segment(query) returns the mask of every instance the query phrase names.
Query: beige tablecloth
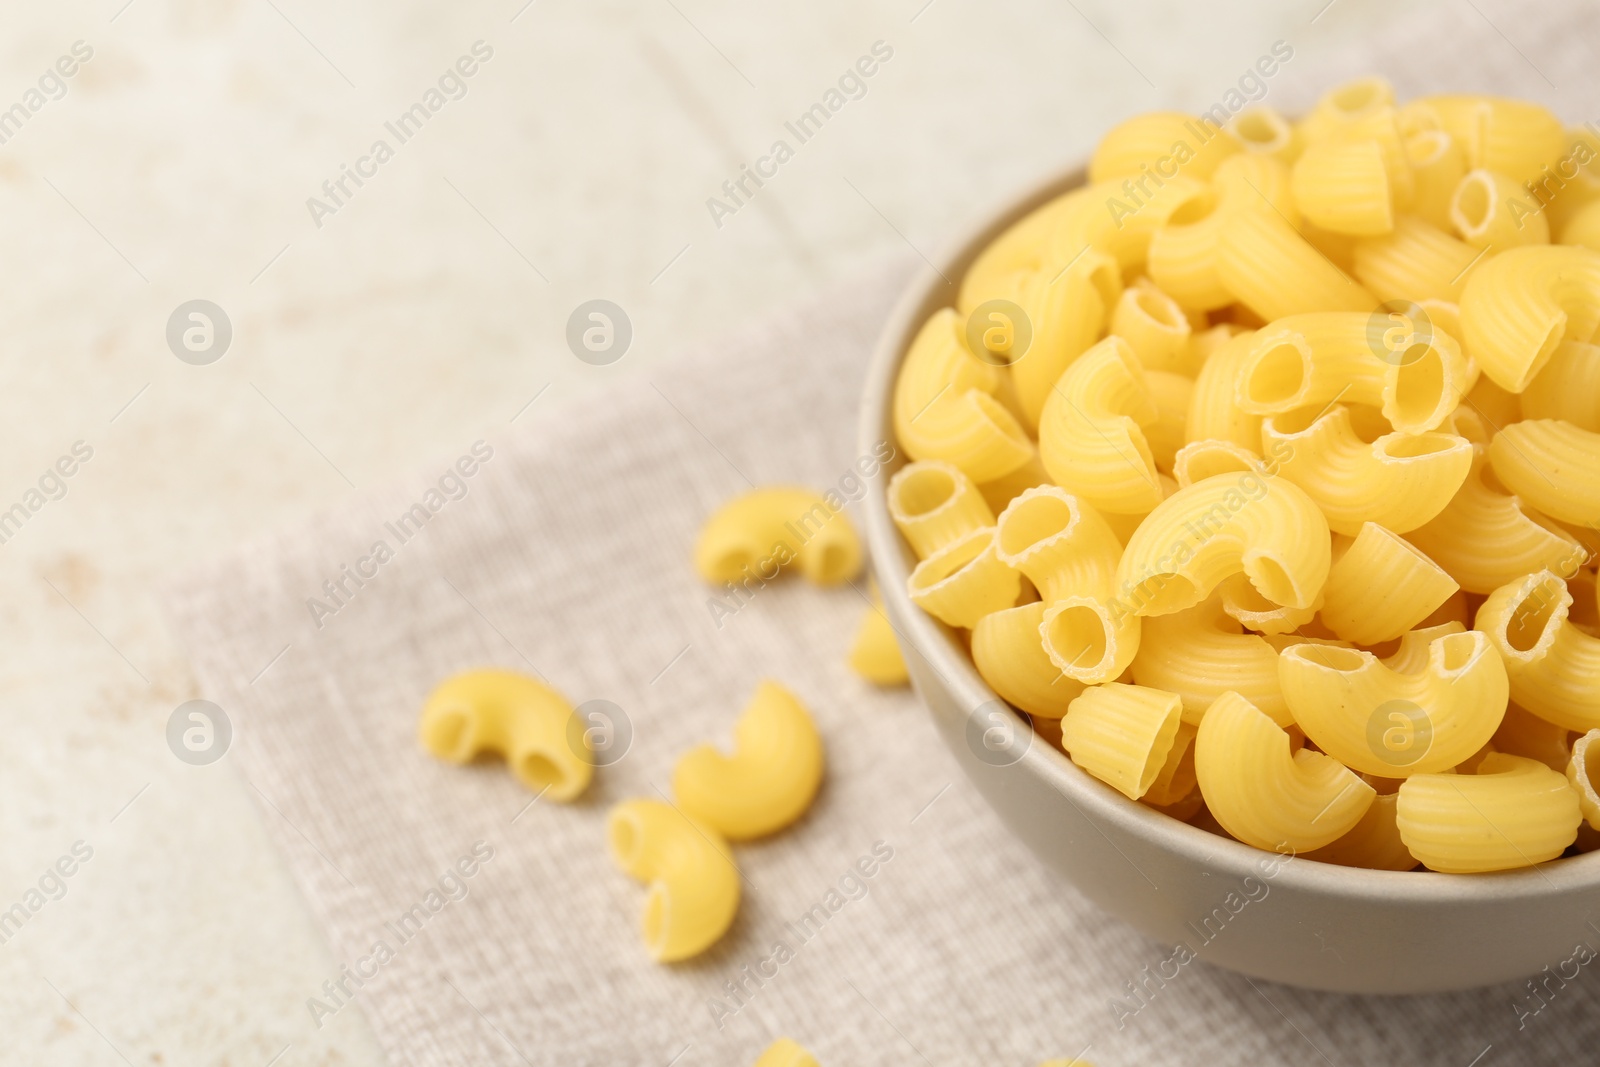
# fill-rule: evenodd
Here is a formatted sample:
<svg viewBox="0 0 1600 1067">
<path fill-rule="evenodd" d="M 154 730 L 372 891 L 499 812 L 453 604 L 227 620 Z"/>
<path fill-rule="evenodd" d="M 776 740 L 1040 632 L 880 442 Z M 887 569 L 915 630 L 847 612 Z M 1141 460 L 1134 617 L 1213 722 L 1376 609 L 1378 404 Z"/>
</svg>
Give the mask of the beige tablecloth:
<svg viewBox="0 0 1600 1067">
<path fill-rule="evenodd" d="M 509 432 L 441 458 L 434 468 L 198 570 L 174 585 L 167 604 L 207 695 L 230 714 L 236 734 L 227 759 L 248 784 L 346 972 L 306 992 L 305 1041 L 330 1012 L 365 1010 L 394 1064 L 747 1064 L 777 1034 L 793 1035 L 828 1064 L 1024 1064 L 1081 1053 L 1101 1065 L 1228 1064 L 1592 1064 L 1600 1044 L 1600 981 L 1587 972 L 1533 1000 L 1519 987 L 1396 1000 L 1326 995 L 1255 982 L 1201 964 L 1187 968 L 1131 1020 L 1114 1005 L 1165 949 L 1097 911 L 1016 843 L 965 782 L 909 692 L 876 692 L 849 673 L 842 660 L 864 602 L 858 594 L 778 581 L 719 624 L 687 558 L 699 522 L 718 502 L 754 483 L 838 485 L 853 465 L 855 403 L 867 353 L 892 296 L 921 262 L 909 258 L 676 362 L 668 372 L 546 416 L 536 405 Z M 733 930 L 704 958 L 669 968 L 650 963 L 635 932 L 642 889 L 611 868 L 602 843 L 604 811 L 615 799 L 664 790 L 675 754 L 704 738 L 722 738 L 760 677 L 779 678 L 811 706 L 828 743 L 828 780 L 808 818 L 774 840 L 738 848 L 746 896 Z M 575 805 L 536 802 L 495 764 L 456 769 L 424 756 L 414 736 L 418 708 L 433 684 L 454 671 L 485 664 L 539 673 L 575 702 L 606 698 L 626 712 L 632 744 Z M 1587 118 L 1596 29 L 1584 6 L 1523 11 L 1467 4 L 1432 37 L 1396 31 L 1335 75 L 1378 66 L 1406 92 L 1483 86 L 1556 101 L 1573 123 Z M 1330 73 L 1289 68 L 1271 85 L 1275 101 L 1293 107 Z"/>
</svg>

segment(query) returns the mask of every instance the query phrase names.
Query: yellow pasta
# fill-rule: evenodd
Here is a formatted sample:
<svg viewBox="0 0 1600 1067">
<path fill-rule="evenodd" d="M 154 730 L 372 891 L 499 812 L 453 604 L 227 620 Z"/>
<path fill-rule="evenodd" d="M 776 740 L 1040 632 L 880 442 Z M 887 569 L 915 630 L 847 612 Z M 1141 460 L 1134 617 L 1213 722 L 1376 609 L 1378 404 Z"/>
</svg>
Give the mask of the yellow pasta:
<svg viewBox="0 0 1600 1067">
<path fill-rule="evenodd" d="M 1257 332 L 1247 331 L 1238 334 L 1225 342 L 1207 358 L 1196 379 L 1185 424 L 1185 435 L 1189 444 L 1223 440 L 1253 451 L 1260 448 L 1262 416 L 1245 411 L 1237 402 L 1237 379 L 1246 359 L 1250 357 Z"/>
<path fill-rule="evenodd" d="M 1051 199 L 1008 227 L 978 255 L 962 279 L 957 303 L 963 322 L 981 304 L 996 297 L 1000 286 L 1011 284 L 1008 280 L 1018 274 L 1042 270 L 1054 230 L 1064 216 L 1076 210 L 1085 190 L 1076 189 Z M 1052 273 L 1061 269 L 1064 263 L 1052 268 Z"/>
<path fill-rule="evenodd" d="M 1139 616 L 1124 610 L 1101 592 L 1087 595 L 1073 595 L 1049 604 L 1042 617 L 1041 626 L 1044 648 L 1051 661 L 1070 678 L 1089 685 L 1118 679 L 1128 668 L 1140 647 L 1141 629 Z"/>
<path fill-rule="evenodd" d="M 1577 795 L 1564 776 L 1534 760 L 1500 753 L 1486 755 L 1473 774 L 1421 774 L 1410 777 L 1400 786 L 1396 822 L 1408 850 L 1430 870 L 1448 873 L 1476 873 L 1534 865 L 1558 857 L 1575 838 L 1581 818 Z"/>
<path fill-rule="evenodd" d="M 985 527 L 971 532 L 951 542 L 919 563 L 908 579 L 908 595 L 914 603 L 947 625 L 970 629 L 985 615 L 1014 605 L 1021 591 L 1020 575 L 996 558 L 995 527 Z"/>
<path fill-rule="evenodd" d="M 1600 730 L 1592 730 L 1583 734 L 1573 745 L 1569 761 L 1564 769 L 1567 777 L 1578 797 L 1581 814 L 1591 829 L 1600 830 L 1600 793 L 1595 786 L 1600 777 Z"/>
<path fill-rule="evenodd" d="M 607 817 L 607 837 L 610 854 L 621 871 L 649 886 L 641 917 L 641 928 L 647 949 L 657 961 L 672 962 L 695 956 L 715 943 L 733 922 L 740 898 L 740 877 L 726 842 L 716 830 L 694 821 L 669 804 L 649 799 L 632 799 L 615 805 Z"/>
<path fill-rule="evenodd" d="M 1187 416 L 1191 405 L 1195 384 L 1191 378 L 1170 371 L 1148 370 L 1144 374 L 1146 386 L 1155 405 L 1157 414 L 1154 421 L 1143 428 L 1147 444 L 1156 468 L 1163 472 L 1172 472 L 1177 452 L 1185 445 Z"/>
<path fill-rule="evenodd" d="M 1319 311 L 1370 311 L 1380 302 L 1331 262 L 1283 217 L 1274 212 L 1243 212 L 1233 217 L 1222 235 L 1217 258 L 1218 277 L 1224 287 L 1237 300 L 1268 321 L 1291 315 Z"/>
<path fill-rule="evenodd" d="M 1469 166 L 1503 172 L 1518 183 L 1532 180 L 1546 164 L 1555 162 L 1566 149 L 1564 129 L 1558 118 L 1547 109 L 1527 102 L 1478 95 L 1458 94 L 1423 98 L 1419 103 L 1431 108 L 1443 128 L 1463 144 Z"/>
<path fill-rule="evenodd" d="M 693 553 L 696 569 L 705 580 L 716 584 L 749 582 L 754 576 L 767 581 L 792 562 L 808 580 L 820 585 L 834 585 L 848 580 L 861 570 L 862 556 L 860 541 L 839 500 L 837 506 L 807 489 L 778 486 L 754 489 L 722 505 L 703 525 Z"/>
<path fill-rule="evenodd" d="M 954 310 L 946 308 L 931 315 L 908 350 L 897 377 L 893 406 L 895 433 L 908 454 L 915 460 L 946 460 L 980 483 L 1004 476 L 1027 463 L 1033 453 L 1033 445 L 1013 414 L 994 396 L 1002 384 L 1002 369 L 979 360 L 966 348 Z"/>
<path fill-rule="evenodd" d="M 1595 250 L 1600 250 L 1600 199 L 1591 199 L 1573 212 L 1560 227 L 1556 238 L 1558 243 L 1585 247 Z"/>
<path fill-rule="evenodd" d="M 1268 418 L 1263 427 L 1263 452 L 1284 457 L 1277 465 L 1277 475 L 1299 486 L 1317 503 L 1334 532 L 1354 537 L 1365 523 L 1376 523 L 1399 533 L 1410 531 L 1436 517 L 1450 502 L 1470 472 L 1474 448 L 1466 439 L 1442 433 L 1389 433 L 1368 444 L 1353 430 L 1348 409 L 1336 404 L 1319 417 L 1314 407 Z"/>
<path fill-rule="evenodd" d="M 822 740 L 809 714 L 794 695 L 773 681 L 762 681 L 734 727 L 735 749 L 728 757 L 706 743 L 681 755 L 671 778 L 676 801 L 685 814 L 734 841 L 763 837 L 794 822 L 806 811 L 820 786 L 824 762 Z"/>
<path fill-rule="evenodd" d="M 1366 651 L 1306 643 L 1286 648 L 1279 659 L 1280 683 L 1294 720 L 1320 749 L 1354 770 L 1391 777 L 1442 771 L 1456 766 L 1491 739 L 1506 709 L 1508 686 L 1505 666 L 1485 635 L 1475 631 L 1438 636 L 1429 645 L 1426 667 L 1403 673 Z"/>
<path fill-rule="evenodd" d="M 1455 192 L 1467 170 L 1465 156 L 1458 141 L 1444 130 L 1422 130 L 1409 135 L 1404 142 L 1404 150 L 1413 174 L 1414 191 L 1411 212 L 1442 232 L 1452 227 L 1450 208 Z"/>
<path fill-rule="evenodd" d="M 1398 793 L 1379 793 L 1367 811 L 1351 830 L 1330 844 L 1296 857 L 1337 865 L 1396 871 L 1409 871 L 1417 868 L 1418 862 L 1410 853 L 1400 835 L 1396 820 L 1398 805 Z"/>
<path fill-rule="evenodd" d="M 1295 202 L 1305 217 L 1316 226 L 1336 232 L 1365 236 L 1389 233 L 1395 227 L 1395 197 L 1383 148 L 1377 140 L 1320 140 L 1307 145 L 1294 164 L 1291 187 Z"/>
<path fill-rule="evenodd" d="M 1356 278 L 1379 299 L 1386 301 L 1407 301 L 1442 300 L 1454 303 L 1459 299 L 1467 276 L 1479 254 L 1474 248 L 1421 218 L 1407 215 L 1397 219 L 1392 232 L 1356 243 L 1353 254 L 1353 268 Z M 1435 323 L 1438 328 L 1450 332 L 1443 324 Z"/>
<path fill-rule="evenodd" d="M 1153 285 L 1133 285 L 1123 291 L 1111 315 L 1110 331 L 1124 340 L 1146 370 L 1181 371 L 1187 368 L 1191 330 L 1182 308 L 1169 296 Z"/>
<path fill-rule="evenodd" d="M 1287 728 L 1293 721 L 1278 678 L 1278 651 L 1259 634 L 1244 632 L 1239 624 L 1224 612 L 1219 594 L 1189 609 L 1143 620 L 1140 648 L 1131 665 L 1133 680 L 1140 685 L 1178 694 L 1182 704 L 1182 718 L 1186 723 L 1198 724 L 1207 707 L 1225 692 L 1236 691 L 1279 725 Z"/>
<path fill-rule="evenodd" d="M 1559 726 L 1583 733 L 1600 727 L 1600 638 L 1581 631 L 1569 619 L 1573 599 L 1560 575 L 1543 570 L 1510 583 L 1492 592 L 1477 612 L 1475 623 L 1499 652 L 1510 680 L 1510 698 L 1529 712 Z"/>
<path fill-rule="evenodd" d="M 804 1048 L 786 1036 L 775 1041 L 763 1051 L 753 1067 L 820 1067 L 818 1061 Z"/>
<path fill-rule="evenodd" d="M 1230 130 L 1246 154 L 1268 158 L 1287 164 L 1293 162 L 1302 146 L 1294 127 L 1275 109 L 1266 105 L 1255 105 L 1236 114 Z"/>
<path fill-rule="evenodd" d="M 1046 401 L 1040 425 L 1040 458 L 1055 482 L 1103 511 L 1131 514 L 1147 513 L 1161 501 L 1161 489 L 1143 427 L 1154 422 L 1158 414 L 1137 358 L 1125 342 L 1112 335 L 1094 346 L 1067 369 Z"/>
<path fill-rule="evenodd" d="M 1129 541 L 1117 571 L 1117 587 L 1125 603 L 1138 615 L 1163 615 L 1201 602 L 1228 576 L 1243 572 L 1262 595 L 1274 603 L 1303 608 L 1312 604 L 1326 582 L 1330 561 L 1329 525 L 1316 504 L 1302 490 L 1283 479 L 1250 474 L 1214 476 L 1178 491 L 1154 509 Z"/>
<path fill-rule="evenodd" d="M 1205 182 L 1182 177 L 1135 183 L 1131 178 L 1091 184 L 1065 195 L 1060 213 L 1055 216 L 1038 269 L 1055 273 L 1091 248 L 1112 255 L 1125 276 L 1130 276 L 1144 264 L 1152 233 L 1188 204 L 1206 196 L 1208 188 Z"/>
<path fill-rule="evenodd" d="M 1072 701 L 1062 723 L 1062 742 L 1076 765 L 1135 801 L 1145 794 L 1159 777 L 1179 729 L 1181 703 L 1177 695 L 1135 685 L 1111 683 L 1089 688 Z"/>
<path fill-rule="evenodd" d="M 858 675 L 876 685 L 886 687 L 904 685 L 908 680 L 908 671 L 893 627 L 885 612 L 881 598 L 875 592 L 871 603 L 864 613 L 848 655 L 848 664 Z"/>
<path fill-rule="evenodd" d="M 1329 756 L 1304 748 L 1292 753 L 1290 738 L 1283 728 L 1237 693 L 1225 692 L 1207 709 L 1200 721 L 1196 743 L 1196 773 L 1208 810 L 1231 835 L 1260 849 L 1300 852 L 1320 848 L 1341 838 L 1358 824 L 1376 796 L 1374 788 Z"/>
<path fill-rule="evenodd" d="M 1506 175 L 1482 169 L 1468 172 L 1460 181 L 1451 199 L 1449 213 L 1452 226 L 1463 241 L 1475 248 L 1501 251 L 1518 246 L 1548 244 L 1550 239 L 1549 224 L 1540 204 L 1530 196 L 1522 186 Z"/>
<path fill-rule="evenodd" d="M 1049 483 L 1049 477 L 1035 451 L 1026 464 L 1012 472 L 997 479 L 980 483 L 978 488 L 992 513 L 998 514 L 1018 495 L 1030 488 Z"/>
<path fill-rule="evenodd" d="M 996 553 L 999 561 L 1026 576 L 1047 604 L 1075 595 L 1106 596 L 1111 588 L 1122 546 L 1102 515 L 1090 504 L 1057 486 L 1047 485 L 1024 491 L 1002 513 L 996 525 Z"/>
<path fill-rule="evenodd" d="M 905 465 L 891 479 L 887 488 L 888 508 L 891 517 L 919 560 L 925 558 L 951 542 L 977 529 L 994 525 L 994 514 L 974 483 L 956 466 L 940 461 L 921 461 Z"/>
<path fill-rule="evenodd" d="M 1600 523 L 1600 434 L 1555 419 L 1529 419 L 1504 427 L 1488 445 L 1488 456 L 1495 475 L 1512 492 L 1536 510 L 1563 522 L 1592 526 Z"/>
<path fill-rule="evenodd" d="M 1566 773 L 1573 745 L 1571 731 L 1542 719 L 1523 709 L 1513 702 L 1508 707 L 1500 725 L 1490 742 L 1496 751 L 1536 759 L 1555 770 Z"/>
<path fill-rule="evenodd" d="M 1219 587 L 1221 600 L 1225 613 L 1251 631 L 1271 635 L 1293 632 L 1312 621 L 1321 609 L 1323 598 L 1320 594 L 1310 605 L 1300 608 L 1277 604 L 1267 599 L 1259 593 L 1244 574 L 1235 574 L 1224 581 Z"/>
<path fill-rule="evenodd" d="M 1195 768 L 1194 741 L 1197 735 L 1197 726 L 1181 720 L 1161 769 L 1149 788 L 1140 799 L 1153 806 L 1168 808 L 1185 804 L 1191 798 L 1199 801 Z"/>
<path fill-rule="evenodd" d="M 1320 615 L 1325 626 L 1342 638 L 1361 645 L 1372 645 L 1397 638 L 1420 624 L 1450 599 L 1460 586 L 1446 571 L 1387 527 L 1370 522 L 1362 526 L 1352 541 L 1336 543 Z"/>
<path fill-rule="evenodd" d="M 1519 394 L 1547 363 L 1563 340 L 1591 342 L 1600 323 L 1600 252 L 1581 247 L 1533 245 L 1505 250 L 1481 263 L 1469 276 L 1460 301 L 1462 340 L 1484 373 L 1503 389 Z"/>
<path fill-rule="evenodd" d="M 440 683 L 428 697 L 420 718 L 419 735 L 424 748 L 438 758 L 462 765 L 484 752 L 502 756 L 510 770 L 527 789 L 561 802 L 573 800 L 584 791 L 594 774 L 588 734 L 570 704 L 550 687 L 515 672 L 483 669 L 460 673 Z"/>
<path fill-rule="evenodd" d="M 1377 406 L 1396 430 L 1414 434 L 1433 430 L 1449 415 L 1474 380 L 1472 365 L 1452 336 L 1426 325 L 1411 325 L 1409 335 L 1397 340 L 1386 335 L 1393 322 L 1372 314 L 1322 312 L 1286 317 L 1257 332 L 1240 369 L 1235 395 L 1241 409 L 1264 416 L 1309 407 L 1319 410 L 1336 401 Z"/>
<path fill-rule="evenodd" d="M 1215 128 L 1207 129 L 1204 119 L 1176 112 L 1152 112 L 1135 116 L 1112 128 L 1101 140 L 1089 163 L 1089 181 L 1099 183 L 1131 177 L 1145 177 L 1155 172 L 1156 180 L 1174 178 L 1179 174 L 1195 180 L 1206 180 L 1222 161 L 1239 149 L 1238 143 Z"/>
<path fill-rule="evenodd" d="M 1581 342 L 1567 341 L 1558 345 L 1549 361 L 1530 382 L 1520 397 L 1520 410 L 1522 417 L 1535 420 L 1557 419 L 1591 432 L 1600 432 L 1600 346 Z"/>
<path fill-rule="evenodd" d="M 1207 438 L 1184 445 L 1175 455 L 1172 466 L 1174 478 L 1180 488 L 1185 488 L 1194 483 L 1219 474 L 1241 474 L 1253 471 L 1265 474 L 1269 473 L 1262 458 L 1252 449 L 1225 439 Z"/>
<path fill-rule="evenodd" d="M 1032 716 L 1047 719 L 1061 719 L 1073 699 L 1083 692 L 1086 685 L 1065 675 L 1045 651 L 1041 630 L 1046 604 L 1038 601 L 984 615 L 973 630 L 971 652 L 978 672 L 995 692 L 1008 702 Z"/>
</svg>

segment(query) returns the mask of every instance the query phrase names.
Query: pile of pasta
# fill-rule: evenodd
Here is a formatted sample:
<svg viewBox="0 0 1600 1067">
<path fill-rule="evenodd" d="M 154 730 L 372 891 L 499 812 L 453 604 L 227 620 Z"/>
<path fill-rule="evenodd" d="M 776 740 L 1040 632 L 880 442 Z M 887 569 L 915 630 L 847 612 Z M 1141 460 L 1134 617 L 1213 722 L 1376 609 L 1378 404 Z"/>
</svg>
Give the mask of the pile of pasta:
<svg viewBox="0 0 1600 1067">
<path fill-rule="evenodd" d="M 1467 873 L 1525 867 L 1600 845 L 1600 634 L 1593 552 L 1600 535 L 1600 219 L 1600 142 L 1534 104 L 1482 96 L 1437 96 L 1398 105 L 1387 82 L 1370 77 L 1333 89 L 1299 122 L 1258 107 L 1223 129 L 1184 114 L 1144 114 L 1113 129 L 1093 154 L 1086 184 L 1038 207 L 983 249 L 960 284 L 957 304 L 930 315 L 905 353 L 893 397 L 894 431 L 911 460 L 888 484 L 889 511 L 918 559 L 908 594 L 926 612 L 967 634 L 976 670 L 1082 769 L 1137 802 L 1257 847 L 1355 867 Z"/>
</svg>

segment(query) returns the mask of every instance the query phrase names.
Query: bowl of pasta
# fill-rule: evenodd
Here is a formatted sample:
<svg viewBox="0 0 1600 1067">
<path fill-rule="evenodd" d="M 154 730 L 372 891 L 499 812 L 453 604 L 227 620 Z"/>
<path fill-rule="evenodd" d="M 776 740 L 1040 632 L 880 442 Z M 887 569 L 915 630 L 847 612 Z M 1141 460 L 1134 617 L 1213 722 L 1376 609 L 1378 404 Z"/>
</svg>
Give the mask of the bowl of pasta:
<svg viewBox="0 0 1600 1067">
<path fill-rule="evenodd" d="M 1380 78 L 1335 87 L 1296 122 L 1259 106 L 1226 125 L 1171 112 L 1137 116 L 1107 133 L 1084 170 L 1045 182 L 963 237 L 908 289 L 886 325 L 867 380 L 860 425 L 862 449 L 892 441 L 899 457 L 875 481 L 864 511 L 872 562 L 912 680 L 953 754 L 1009 828 L 1091 900 L 1173 949 L 1151 978 L 1158 985 L 1194 959 L 1297 986 L 1361 993 L 1416 993 L 1483 985 L 1539 972 L 1598 936 L 1587 915 L 1600 886 L 1600 684 L 1600 615 L 1593 562 L 1600 514 L 1600 178 L 1584 168 L 1600 145 L 1535 104 L 1466 94 L 1399 102 Z"/>
</svg>

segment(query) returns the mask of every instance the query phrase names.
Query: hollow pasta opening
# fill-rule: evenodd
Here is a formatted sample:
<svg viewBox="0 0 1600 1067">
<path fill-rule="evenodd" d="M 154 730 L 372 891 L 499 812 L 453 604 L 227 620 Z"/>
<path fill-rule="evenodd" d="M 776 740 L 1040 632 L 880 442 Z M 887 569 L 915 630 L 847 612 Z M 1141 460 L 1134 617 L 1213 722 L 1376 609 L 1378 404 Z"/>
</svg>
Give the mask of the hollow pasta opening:
<svg viewBox="0 0 1600 1067">
<path fill-rule="evenodd" d="M 1410 435 L 1397 433 L 1388 436 L 1385 440 L 1383 448 L 1384 454 L 1394 459 L 1415 459 L 1447 452 L 1463 447 L 1457 439 L 1449 435 L 1433 433 Z"/>
<path fill-rule="evenodd" d="M 1180 450 L 1174 464 L 1174 470 L 1181 483 L 1190 485 L 1219 474 L 1244 473 L 1254 470 L 1261 465 L 1261 461 L 1242 447 L 1230 442 L 1210 440 L 1188 445 Z"/>
<path fill-rule="evenodd" d="M 1012 505 L 1006 513 L 997 533 L 998 549 L 1004 556 L 1015 557 L 1043 542 L 1071 530 L 1078 521 L 1078 512 L 1069 498 L 1051 493 L 1040 493 Z"/>
<path fill-rule="evenodd" d="M 1292 404 L 1304 390 L 1309 369 L 1308 354 L 1292 341 L 1283 341 L 1265 350 L 1254 362 L 1245 381 L 1245 396 L 1257 406 L 1276 407 Z"/>
<path fill-rule="evenodd" d="M 1209 189 L 1202 194 L 1188 199 L 1170 214 L 1167 221 L 1168 225 L 1185 226 L 1196 224 L 1212 216 L 1220 204 L 1219 198 Z"/>
<path fill-rule="evenodd" d="M 1293 654 L 1311 664 L 1343 673 L 1350 673 L 1361 670 L 1368 658 L 1360 651 L 1339 646 L 1306 644 L 1294 647 Z"/>
<path fill-rule="evenodd" d="M 1343 406 L 1308 405 L 1268 417 L 1272 431 L 1283 436 L 1292 436 L 1305 433 L 1322 420 L 1337 417 Z"/>
<path fill-rule="evenodd" d="M 1479 639 L 1474 632 L 1452 634 L 1440 639 L 1437 643 L 1440 649 L 1441 665 L 1446 672 L 1455 673 L 1465 669 L 1476 659 L 1480 650 Z"/>
<path fill-rule="evenodd" d="M 1283 118 L 1270 108 L 1256 107 L 1247 110 L 1235 118 L 1233 128 L 1234 135 L 1250 150 L 1260 152 L 1272 152 L 1286 145 L 1291 138 L 1291 130 Z"/>
<path fill-rule="evenodd" d="M 1530 652 L 1566 618 L 1565 584 L 1552 576 L 1546 575 L 1533 581 L 1512 608 L 1507 618 L 1505 629 L 1505 641 L 1512 649 L 1519 652 Z"/>
<path fill-rule="evenodd" d="M 1015 417 L 1004 405 L 988 394 L 974 390 L 968 394 L 981 411 L 1002 434 L 1016 442 L 1024 449 L 1031 450 L 1033 446 L 1032 441 Z"/>
<path fill-rule="evenodd" d="M 1046 641 L 1065 665 L 1062 670 L 1070 676 L 1094 672 L 1108 661 L 1110 650 L 1110 643 L 1105 622 L 1101 614 L 1090 605 L 1068 605 L 1055 614 L 1046 625 Z"/>
<path fill-rule="evenodd" d="M 1250 584 L 1270 603 L 1274 611 L 1278 605 L 1293 606 L 1301 599 L 1295 582 L 1282 562 L 1268 555 L 1258 555 L 1244 560 L 1244 570 Z"/>
<path fill-rule="evenodd" d="M 531 752 L 521 755 L 517 765 L 517 774 L 526 784 L 537 790 L 551 789 L 558 790 L 566 781 L 566 774 L 558 764 L 548 756 L 539 752 Z"/>
<path fill-rule="evenodd" d="M 1465 237 L 1473 237 L 1483 233 L 1493 217 L 1495 210 L 1492 181 L 1485 172 L 1475 171 L 1466 176 L 1458 186 L 1451 203 L 1450 214 L 1453 222 Z"/>
<path fill-rule="evenodd" d="M 1173 331 L 1187 325 L 1187 321 L 1178 305 L 1169 297 L 1155 289 L 1146 287 L 1137 290 L 1134 297 L 1134 303 L 1139 310 L 1160 327 Z"/>
<path fill-rule="evenodd" d="M 1116 302 L 1121 288 L 1121 278 L 1120 271 L 1112 260 L 1106 259 L 1098 259 L 1089 271 L 1088 278 L 1106 309 L 1112 308 Z"/>
<path fill-rule="evenodd" d="M 1440 130 L 1424 130 L 1413 135 L 1405 141 L 1405 151 L 1408 162 L 1414 167 L 1425 167 L 1438 161 L 1449 149 L 1451 140 L 1448 134 Z"/>
<path fill-rule="evenodd" d="M 993 543 L 993 528 L 985 528 L 968 534 L 921 562 L 911 576 L 910 581 L 913 591 L 925 591 L 942 582 L 951 579 L 976 562 Z"/>
<path fill-rule="evenodd" d="M 1394 399 L 1395 422 L 1410 426 L 1424 426 L 1437 420 L 1441 413 L 1440 408 L 1455 398 L 1447 396 L 1446 373 L 1442 354 L 1434 347 L 1413 346 L 1404 353 L 1395 374 Z"/>
<path fill-rule="evenodd" d="M 1334 111 L 1348 117 L 1356 117 L 1366 112 L 1392 103 L 1392 94 L 1387 85 L 1378 77 L 1373 76 L 1356 80 L 1338 88 L 1329 94 L 1328 102 Z"/>
<path fill-rule="evenodd" d="M 956 479 L 949 470 L 934 466 L 918 468 L 896 479 L 893 486 L 893 504 L 902 515 L 908 518 L 922 517 L 936 511 L 950 502 L 955 495 L 957 487 Z"/>
<path fill-rule="evenodd" d="M 1573 598 L 1573 603 L 1568 616 L 1569 621 L 1592 632 L 1600 622 L 1600 605 L 1597 600 L 1596 575 L 1586 571 L 1581 571 L 1568 580 L 1568 589 Z"/>
</svg>

